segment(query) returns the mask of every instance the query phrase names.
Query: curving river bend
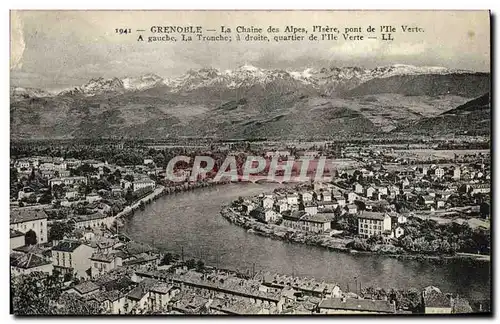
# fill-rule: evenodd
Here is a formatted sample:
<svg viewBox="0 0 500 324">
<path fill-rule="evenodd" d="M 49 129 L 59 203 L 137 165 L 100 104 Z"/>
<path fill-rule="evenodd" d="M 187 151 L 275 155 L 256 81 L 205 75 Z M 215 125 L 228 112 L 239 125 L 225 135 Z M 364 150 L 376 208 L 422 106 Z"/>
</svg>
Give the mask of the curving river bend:
<svg viewBox="0 0 500 324">
<path fill-rule="evenodd" d="M 146 207 L 145 211 L 136 211 L 135 215 L 126 221 L 124 231 L 133 239 L 141 242 L 152 243 L 155 247 L 181 254 L 181 246 L 185 257 L 202 259 L 207 264 L 243 271 L 269 271 L 284 274 L 315 278 L 338 283 L 343 290 L 349 285 L 351 291 L 355 291 L 356 285 L 390 288 L 421 288 L 431 285 L 437 286 L 444 292 L 457 293 L 472 300 L 490 299 L 490 262 L 455 260 L 439 263 L 432 261 L 403 260 L 375 255 L 356 255 L 329 251 L 316 247 L 275 240 L 250 233 L 243 229 L 226 221 L 219 213 L 222 205 L 229 203 L 240 196 L 252 196 L 264 192 L 270 192 L 280 185 L 267 183 L 265 184 L 231 184 L 201 189 L 162 197 Z"/>
</svg>

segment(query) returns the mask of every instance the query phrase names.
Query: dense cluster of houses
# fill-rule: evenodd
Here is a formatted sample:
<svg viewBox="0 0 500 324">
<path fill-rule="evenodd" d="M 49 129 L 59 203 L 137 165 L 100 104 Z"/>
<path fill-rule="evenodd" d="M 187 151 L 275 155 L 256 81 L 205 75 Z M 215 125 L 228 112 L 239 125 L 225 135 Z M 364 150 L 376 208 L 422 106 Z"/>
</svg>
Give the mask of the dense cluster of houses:
<svg viewBox="0 0 500 324">
<path fill-rule="evenodd" d="M 337 178 L 331 183 L 316 182 L 311 186 L 304 186 L 261 195 L 257 197 L 249 198 L 239 202 L 239 211 L 244 215 L 252 217 L 266 223 L 274 223 L 292 229 L 318 233 L 331 233 L 334 219 L 344 215 L 354 215 L 358 221 L 358 234 L 363 237 L 377 236 L 381 235 L 387 238 L 398 238 L 404 234 L 404 229 L 400 225 L 406 222 L 407 216 L 416 212 L 430 216 L 438 212 L 452 214 L 459 210 L 450 201 L 450 197 L 467 197 L 469 206 L 464 207 L 479 211 L 479 200 L 475 199 L 476 195 L 483 194 L 487 202 L 490 191 L 490 169 L 484 163 L 472 163 L 472 165 L 453 165 L 449 166 L 429 165 L 404 166 L 400 165 L 372 165 L 367 168 L 340 171 Z M 399 203 L 407 209 L 402 214 L 396 213 L 395 201 Z"/>
<path fill-rule="evenodd" d="M 15 168 L 18 182 L 35 176 L 42 180 L 37 183 L 45 183 L 46 187 L 33 188 L 28 185 L 18 191 L 17 200 L 10 202 L 14 204 L 21 202 L 23 206 L 36 205 L 45 192 L 52 191 L 52 198 L 63 206 L 73 206 L 79 203 L 86 202 L 90 203 L 101 200 L 103 195 L 122 196 L 130 189 L 134 192 L 141 190 L 153 190 L 157 184 L 150 177 L 151 175 L 158 176 L 164 174 L 165 170 L 154 166 L 149 159 L 144 159 L 143 165 L 118 166 L 95 160 L 81 160 L 70 158 L 66 159 L 58 157 L 29 157 L 11 161 L 11 167 Z M 86 192 L 80 189 L 82 185 L 88 185 L 92 181 L 106 178 L 110 174 L 119 171 L 121 179 L 107 190 L 102 189 Z M 83 166 L 90 167 L 80 175 L 75 174 L 78 169 Z M 54 191 L 62 193 L 55 198 Z"/>
<path fill-rule="evenodd" d="M 291 189 L 287 191 L 265 194 L 243 201 L 238 207 L 243 214 L 267 223 L 279 224 L 290 229 L 316 233 L 330 234 L 334 232 L 332 224 L 340 215 L 349 214 L 357 217 L 358 223 L 358 234 L 364 237 L 376 236 L 380 235 L 390 238 L 398 238 L 404 234 L 404 230 L 400 225 L 408 221 L 406 216 L 393 212 L 376 212 L 368 210 L 359 211 L 357 205 L 348 203 L 352 192 L 345 194 L 334 188 L 332 184 L 315 184 L 316 190 L 309 190 Z"/>
<path fill-rule="evenodd" d="M 164 255 L 151 246 L 135 242 L 111 230 L 115 216 L 111 206 L 105 202 L 113 198 L 122 198 L 126 192 L 151 191 L 157 186 L 151 175 L 160 176 L 165 169 L 155 167 L 152 159 L 145 159 L 142 165 L 120 167 L 99 161 L 42 157 L 34 157 L 11 161 L 19 180 L 37 175 L 42 178 L 46 188 L 24 186 L 18 193 L 10 214 L 10 267 L 12 277 L 38 272 L 63 274 L 65 282 L 65 294 L 71 294 L 88 301 L 96 302 L 105 314 L 146 314 L 150 313 L 189 314 L 343 314 L 347 313 L 392 314 L 399 312 L 394 303 L 386 299 L 362 298 L 350 292 L 343 292 L 338 285 L 312 279 L 261 273 L 251 276 L 245 276 L 229 271 L 207 267 L 201 270 L 188 269 L 182 262 L 167 266 L 159 264 Z M 240 200 L 237 207 L 241 214 L 268 223 L 278 224 L 291 230 L 332 235 L 335 231 L 332 225 L 342 215 L 354 216 L 357 221 L 357 234 L 363 237 L 381 236 L 388 239 L 401 237 L 405 233 L 402 224 L 407 223 L 407 214 L 395 212 L 396 208 L 388 202 L 397 198 L 409 202 L 421 210 L 431 212 L 449 207 L 449 198 L 459 190 L 470 197 L 490 192 L 490 170 L 484 163 L 471 165 L 431 166 L 373 165 L 366 169 L 341 170 L 334 182 L 299 186 Z M 86 213 L 73 213 L 63 221 L 73 224 L 75 229 L 60 240 L 49 241 L 48 228 L 58 220 L 49 219 L 49 209 L 38 201 L 47 192 L 51 192 L 51 205 L 58 204 L 69 209 L 84 204 Z M 424 313 L 450 313 L 454 311 L 455 299 L 433 287 L 428 287 L 421 294 Z M 80 190 L 85 186 L 119 170 L 121 176 L 118 184 L 106 190 Z M 84 165 L 93 167 L 82 175 L 76 175 L 74 171 Z M 376 210 L 382 201 L 388 207 L 382 212 Z M 290 155 L 286 151 L 274 153 L 281 157 Z M 441 189 L 435 189 L 434 184 L 439 184 Z"/>
<path fill-rule="evenodd" d="M 106 224 L 77 228 L 60 240 L 29 245 L 23 244 L 24 236 L 21 231 L 34 231 L 40 239 L 47 236 L 47 214 L 42 210 L 23 208 L 11 213 L 11 273 L 13 277 L 40 272 L 51 274 L 57 272 L 65 278 L 64 294 L 72 294 L 87 301 L 97 303 L 104 314 L 145 314 L 156 313 L 179 314 L 330 314 L 358 313 L 377 314 L 393 314 L 398 312 L 394 303 L 387 300 L 366 299 L 349 292 L 344 293 L 337 284 L 305 278 L 266 273 L 245 276 L 231 271 L 206 267 L 202 270 L 188 270 L 184 263 L 179 262 L 169 265 L 159 265 L 163 255 L 151 246 L 132 241 L 111 231 Z M 453 308 L 453 298 L 441 297 L 438 304 L 431 301 L 426 304 L 426 312 L 451 312 Z M 321 212 L 302 219 L 310 231 L 320 231 L 316 224 L 324 224 Z M 298 202 L 298 196 L 289 196 L 292 203 Z"/>
<path fill-rule="evenodd" d="M 110 228 L 115 220 L 115 216 L 124 207 L 126 191 L 146 193 L 150 192 L 156 187 L 156 183 L 149 176 L 160 171 L 152 165 L 150 159 L 145 159 L 145 165 L 129 166 L 121 167 L 104 162 L 92 160 L 67 159 L 51 157 L 32 157 L 12 161 L 12 166 L 17 172 L 17 178 L 10 181 L 33 183 L 33 188 L 27 185 L 18 192 L 18 199 L 11 201 L 10 224 L 10 231 L 11 251 L 22 249 L 27 245 L 37 244 L 41 246 L 52 244 L 52 250 L 62 249 L 58 255 L 62 258 L 57 265 L 57 257 L 53 259 L 54 267 L 70 263 L 74 260 L 74 253 L 78 254 L 82 251 L 90 251 L 85 242 L 77 244 L 63 244 L 59 246 L 53 242 L 48 242 L 48 228 L 51 223 L 63 222 L 72 225 L 76 232 L 91 229 Z M 118 171 L 120 177 L 115 181 L 120 182 L 110 188 L 97 190 L 89 184 L 99 179 L 103 179 Z M 36 257 L 28 259 L 34 262 L 46 265 Z M 83 269 L 86 265 L 77 270 L 80 275 L 90 267 Z M 39 200 L 45 195 L 49 195 L 49 199 Z M 58 217 L 62 212 L 64 212 L 62 217 Z M 86 256 L 85 262 L 89 262 Z"/>
<path fill-rule="evenodd" d="M 108 230 L 110 223 L 93 226 L 76 227 L 74 231 L 68 234 L 60 241 L 47 242 L 47 214 L 42 210 L 30 210 L 25 208 L 18 210 L 13 210 L 11 218 L 11 237 L 10 241 L 11 253 L 11 268 L 13 274 L 25 274 L 37 271 L 46 272 L 50 274 L 55 270 L 64 275 L 68 274 L 72 278 L 83 280 L 101 275 L 125 264 L 133 264 L 143 267 L 154 266 L 158 264 L 160 255 L 148 246 L 133 242 L 123 242 L 119 237 Z M 34 244 L 25 244 L 25 234 L 21 231 L 33 231 L 40 240 Z M 21 263 L 15 260 L 27 260 Z"/>
</svg>

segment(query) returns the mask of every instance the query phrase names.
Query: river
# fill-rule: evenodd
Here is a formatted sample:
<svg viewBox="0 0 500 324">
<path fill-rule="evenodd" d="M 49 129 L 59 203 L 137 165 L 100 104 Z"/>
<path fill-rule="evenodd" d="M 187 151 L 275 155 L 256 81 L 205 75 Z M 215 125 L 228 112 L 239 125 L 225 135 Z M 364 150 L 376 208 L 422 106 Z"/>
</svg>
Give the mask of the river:
<svg viewBox="0 0 500 324">
<path fill-rule="evenodd" d="M 386 288 L 421 288 L 431 285 L 439 287 L 443 292 L 457 293 L 472 300 L 490 299 L 490 263 L 464 260 L 453 260 L 438 264 L 434 261 L 403 260 L 375 255 L 357 255 L 328 251 L 321 248 L 276 240 L 248 233 L 244 229 L 230 223 L 220 216 L 219 212 L 222 205 L 229 203 L 240 196 L 252 196 L 264 192 L 271 192 L 278 184 L 264 183 L 266 184 L 231 184 L 212 187 L 162 197 L 146 207 L 144 211 L 136 211 L 135 215 L 126 221 L 124 231 L 135 240 L 152 244 L 156 247 L 180 254 L 182 246 L 185 258 L 203 259 L 206 264 L 244 271 L 268 271 L 284 274 L 315 278 L 339 284 L 342 289 L 346 289 L 349 284 L 350 291 L 356 291 L 355 287 L 360 285 Z"/>
</svg>

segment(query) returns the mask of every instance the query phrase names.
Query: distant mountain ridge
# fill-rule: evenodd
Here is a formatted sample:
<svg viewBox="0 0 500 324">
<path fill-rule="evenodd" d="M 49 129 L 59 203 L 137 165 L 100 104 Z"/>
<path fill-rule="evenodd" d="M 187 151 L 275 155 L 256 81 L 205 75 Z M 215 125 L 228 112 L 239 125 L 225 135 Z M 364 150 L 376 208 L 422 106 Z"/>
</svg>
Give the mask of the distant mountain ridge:
<svg viewBox="0 0 500 324">
<path fill-rule="evenodd" d="M 56 94 L 34 89 L 24 90 L 11 90 L 11 137 L 16 138 L 79 138 L 115 136 L 129 138 L 168 138 L 180 136 L 206 136 L 218 138 L 319 138 L 384 133 L 407 127 L 412 130 L 420 122 L 430 119 L 429 128 L 433 125 L 432 119 L 490 91 L 490 74 L 460 70 L 453 70 L 440 67 L 419 67 L 399 64 L 371 69 L 356 67 L 331 67 L 318 69 L 310 68 L 301 71 L 266 69 L 245 65 L 233 70 L 221 70 L 210 68 L 191 70 L 178 77 L 164 78 L 154 74 L 148 74 L 138 77 L 114 78 L 95 78 L 80 86 Z M 444 133 L 455 131 L 442 122 L 437 130 Z M 468 128 L 465 122 L 462 130 Z M 453 127 L 453 117 L 450 122 Z"/>
<path fill-rule="evenodd" d="M 308 68 L 301 71 L 297 71 L 274 69 L 264 69 L 245 64 L 233 70 L 221 70 L 213 68 L 204 68 L 196 70 L 190 70 L 178 77 L 168 78 L 163 78 L 155 74 L 148 74 L 137 77 L 128 77 L 121 79 L 117 78 L 105 79 L 101 77 L 92 79 L 86 84 L 60 92 L 59 95 L 78 95 L 93 96 L 111 92 L 122 93 L 128 91 L 138 91 L 160 86 L 168 88 L 170 92 L 184 92 L 202 88 L 216 87 L 229 89 L 233 89 L 258 85 L 265 85 L 278 80 L 285 82 L 306 86 L 331 94 L 338 90 L 343 91 L 350 90 L 364 83 L 374 79 L 383 79 L 400 76 L 466 74 L 475 73 L 465 70 L 448 69 L 444 67 L 419 67 L 402 64 L 396 64 L 388 66 L 378 67 L 372 69 L 366 69 L 359 67 L 334 67 L 317 69 L 313 68 Z M 33 91 L 32 95 L 36 97 L 38 95 Z"/>
<path fill-rule="evenodd" d="M 54 96 L 55 94 L 41 89 L 35 88 L 12 87 L 11 87 L 10 92 L 11 100 L 15 101 L 24 99 L 33 98 L 41 98 L 45 97 Z"/>
</svg>

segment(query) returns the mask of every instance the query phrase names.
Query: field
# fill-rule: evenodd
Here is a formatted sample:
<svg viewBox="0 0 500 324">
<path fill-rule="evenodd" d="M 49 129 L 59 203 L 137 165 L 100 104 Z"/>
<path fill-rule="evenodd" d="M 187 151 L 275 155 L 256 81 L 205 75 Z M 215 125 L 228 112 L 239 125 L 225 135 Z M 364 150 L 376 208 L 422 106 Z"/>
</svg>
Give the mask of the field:
<svg viewBox="0 0 500 324">
<path fill-rule="evenodd" d="M 489 154 L 491 151 L 482 149 L 473 150 L 445 150 L 423 149 L 412 149 L 408 150 L 394 150 L 391 155 L 402 157 L 421 159 L 431 159 L 429 160 L 438 159 L 453 159 L 456 153 L 458 157 L 467 155 L 484 154 Z"/>
</svg>

